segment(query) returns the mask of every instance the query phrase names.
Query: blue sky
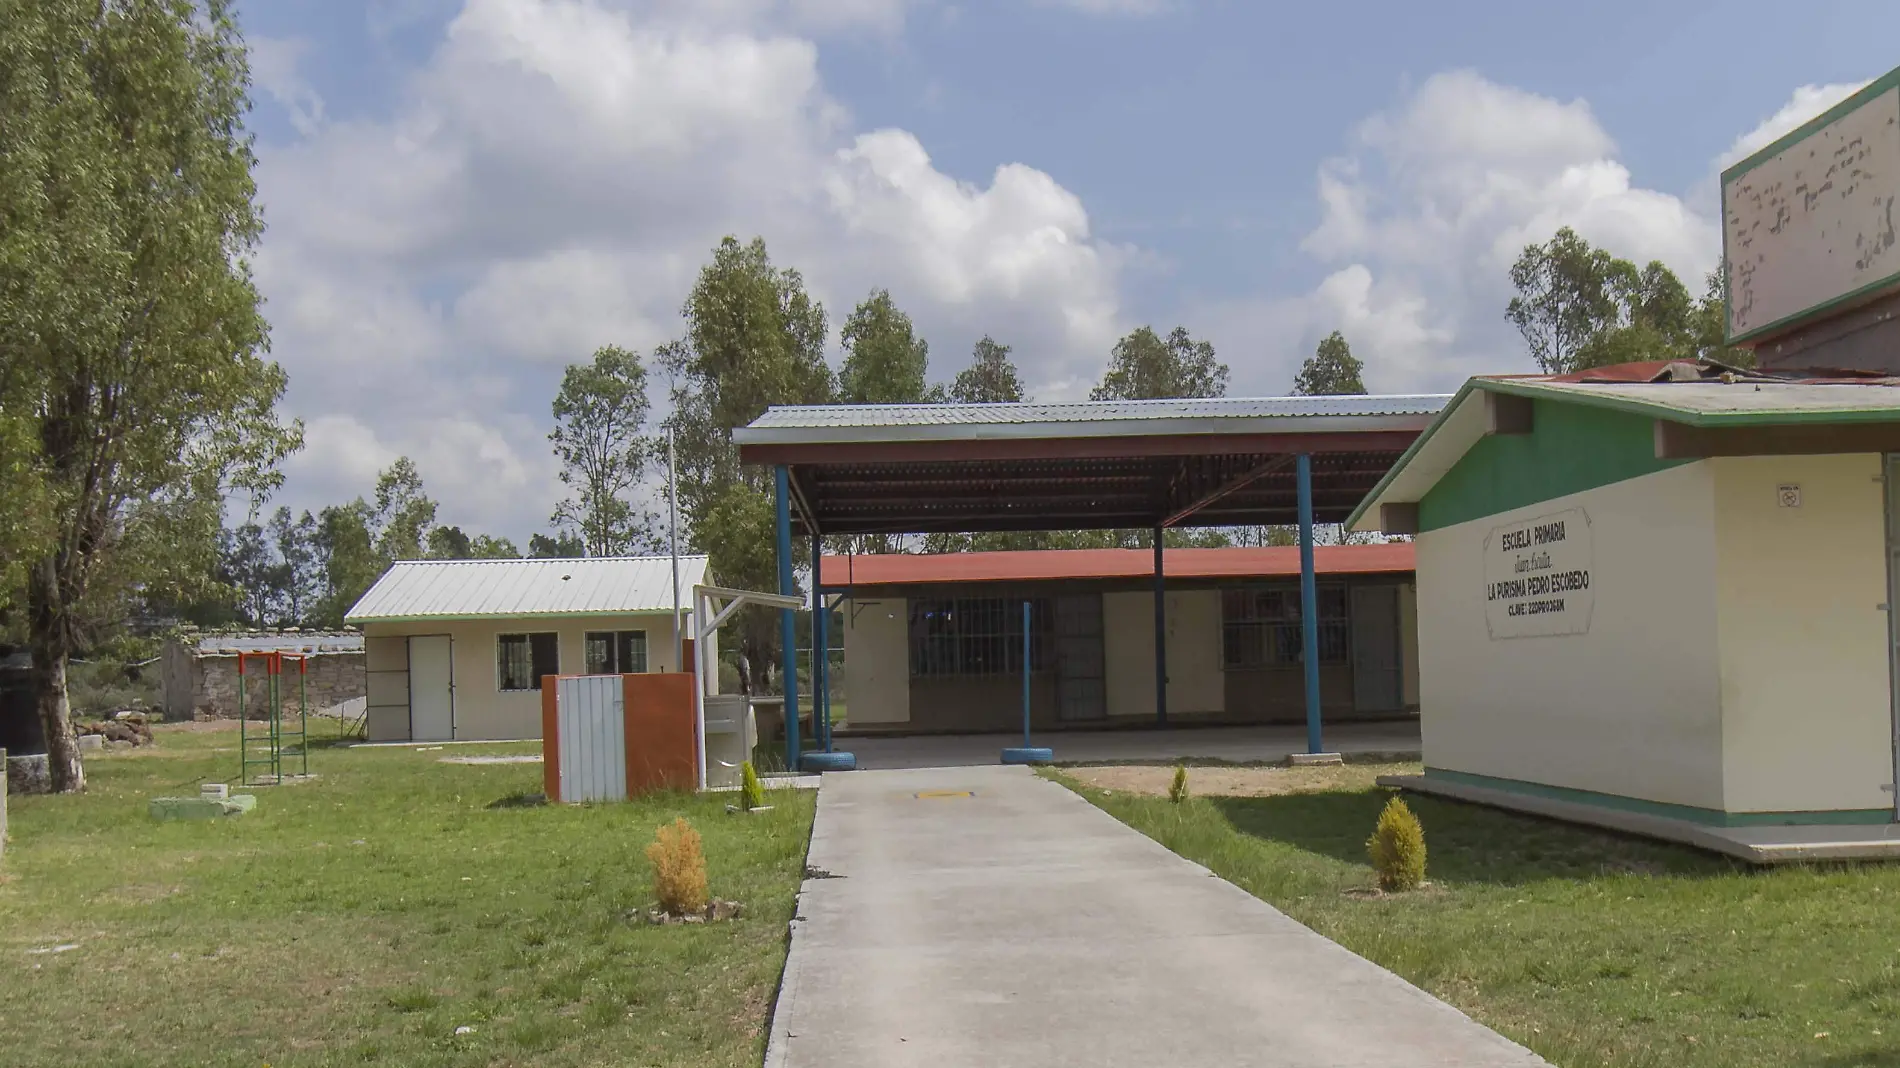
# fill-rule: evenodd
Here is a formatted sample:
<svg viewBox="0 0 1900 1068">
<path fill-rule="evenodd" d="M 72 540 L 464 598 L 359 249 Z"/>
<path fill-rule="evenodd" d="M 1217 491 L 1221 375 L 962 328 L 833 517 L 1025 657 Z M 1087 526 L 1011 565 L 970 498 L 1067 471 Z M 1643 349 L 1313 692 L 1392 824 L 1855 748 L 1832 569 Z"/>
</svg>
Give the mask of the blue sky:
<svg viewBox="0 0 1900 1068">
<path fill-rule="evenodd" d="M 241 10 L 254 51 L 260 194 L 271 228 L 257 259 L 277 356 L 293 376 L 288 408 L 308 425 L 310 446 L 291 463 L 284 501 L 300 508 L 358 494 L 394 455 L 414 456 L 449 521 L 525 539 L 554 504 L 545 414 L 561 366 L 610 341 L 645 351 L 678 333 L 677 305 L 719 234 L 763 235 L 779 261 L 802 268 L 837 325 L 871 286 L 888 286 L 931 341 L 935 377 L 950 377 L 985 331 L 1012 345 L 1036 394 L 1053 400 L 1085 393 L 1115 337 L 1143 321 L 1207 336 L 1234 370 L 1235 393 L 1279 393 L 1321 335 L 1343 329 L 1379 391 L 1448 390 L 1470 373 L 1528 367 L 1501 315 L 1510 254 L 1566 223 L 1628 258 L 1662 258 L 1696 286 L 1720 255 L 1714 177 L 1720 166 L 1900 62 L 1900 6 L 1874 3 L 1790 4 L 1689 2 L 1264 4 L 1219 0 L 1051 0 L 985 4 L 889 0 L 254 0 Z"/>
</svg>

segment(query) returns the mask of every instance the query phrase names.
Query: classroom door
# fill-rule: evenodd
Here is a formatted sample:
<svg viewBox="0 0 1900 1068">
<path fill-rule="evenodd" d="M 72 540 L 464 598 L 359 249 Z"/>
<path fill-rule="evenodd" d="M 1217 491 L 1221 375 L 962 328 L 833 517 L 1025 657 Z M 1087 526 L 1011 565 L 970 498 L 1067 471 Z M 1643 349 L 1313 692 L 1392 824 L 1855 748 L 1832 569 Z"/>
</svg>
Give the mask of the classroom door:
<svg viewBox="0 0 1900 1068">
<path fill-rule="evenodd" d="M 452 658 L 452 638 L 446 635 L 413 636 L 408 639 L 409 663 L 411 741 L 444 741 L 453 739 L 454 727 Z"/>
</svg>

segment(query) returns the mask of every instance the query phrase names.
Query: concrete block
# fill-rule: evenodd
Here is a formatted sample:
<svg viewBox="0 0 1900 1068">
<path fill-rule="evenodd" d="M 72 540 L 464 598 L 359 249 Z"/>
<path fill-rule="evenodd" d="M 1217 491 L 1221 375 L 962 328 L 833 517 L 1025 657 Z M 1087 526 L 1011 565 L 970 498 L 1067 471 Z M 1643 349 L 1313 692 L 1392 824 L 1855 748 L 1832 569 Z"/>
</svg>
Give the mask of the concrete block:
<svg viewBox="0 0 1900 1068">
<path fill-rule="evenodd" d="M 96 751 L 104 748 L 106 740 L 103 735 L 91 734 L 77 736 L 77 746 L 82 751 Z"/>
<path fill-rule="evenodd" d="M 1294 753 L 1289 755 L 1288 762 L 1290 766 L 1318 766 L 1339 765 L 1343 763 L 1342 755 L 1338 753 Z"/>
<path fill-rule="evenodd" d="M 152 818 L 163 821 L 174 820 L 200 820 L 242 815 L 255 807 L 256 799 L 254 795 L 237 794 L 220 799 L 206 797 L 184 798 L 153 798 L 149 804 L 149 812 Z"/>
</svg>

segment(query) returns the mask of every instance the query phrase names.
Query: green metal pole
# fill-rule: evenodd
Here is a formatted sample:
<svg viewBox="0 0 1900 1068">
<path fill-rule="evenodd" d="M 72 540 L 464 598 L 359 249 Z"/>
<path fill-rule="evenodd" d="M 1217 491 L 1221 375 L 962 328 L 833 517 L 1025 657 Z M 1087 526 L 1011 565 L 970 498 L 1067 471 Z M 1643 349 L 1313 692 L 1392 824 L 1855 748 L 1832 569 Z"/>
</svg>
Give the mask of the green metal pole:
<svg viewBox="0 0 1900 1068">
<path fill-rule="evenodd" d="M 300 775 L 308 776 L 308 736 L 307 713 L 307 659 L 300 659 L 299 698 L 299 710 L 300 730 L 299 739 L 300 761 Z"/>
<path fill-rule="evenodd" d="M 243 658 L 241 653 L 238 662 L 238 709 L 240 716 L 240 785 L 248 785 L 249 752 L 248 743 L 246 689 Z"/>
<path fill-rule="evenodd" d="M 282 739 L 281 734 L 281 706 L 280 673 L 274 670 L 269 676 L 270 754 L 271 763 L 270 768 L 274 780 L 281 782 L 282 775 L 281 752 Z"/>
</svg>

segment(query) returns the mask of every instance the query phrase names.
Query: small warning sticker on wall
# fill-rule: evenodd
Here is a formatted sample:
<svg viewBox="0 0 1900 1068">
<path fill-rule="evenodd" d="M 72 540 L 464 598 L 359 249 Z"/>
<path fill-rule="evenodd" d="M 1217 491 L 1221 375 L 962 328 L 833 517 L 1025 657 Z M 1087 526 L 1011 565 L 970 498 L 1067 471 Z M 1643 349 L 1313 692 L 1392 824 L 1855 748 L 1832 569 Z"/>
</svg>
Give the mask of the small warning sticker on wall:
<svg viewBox="0 0 1900 1068">
<path fill-rule="evenodd" d="M 1590 519 L 1580 507 L 1492 528 L 1484 544 L 1485 603 L 1487 628 L 1492 639 L 1579 634 L 1588 632 L 1594 605 L 1592 582 L 1593 556 Z"/>
<path fill-rule="evenodd" d="M 1799 508 L 1801 504 L 1801 487 L 1797 484 L 1782 484 L 1777 487 L 1777 499 L 1779 507 L 1788 508 Z"/>
</svg>

